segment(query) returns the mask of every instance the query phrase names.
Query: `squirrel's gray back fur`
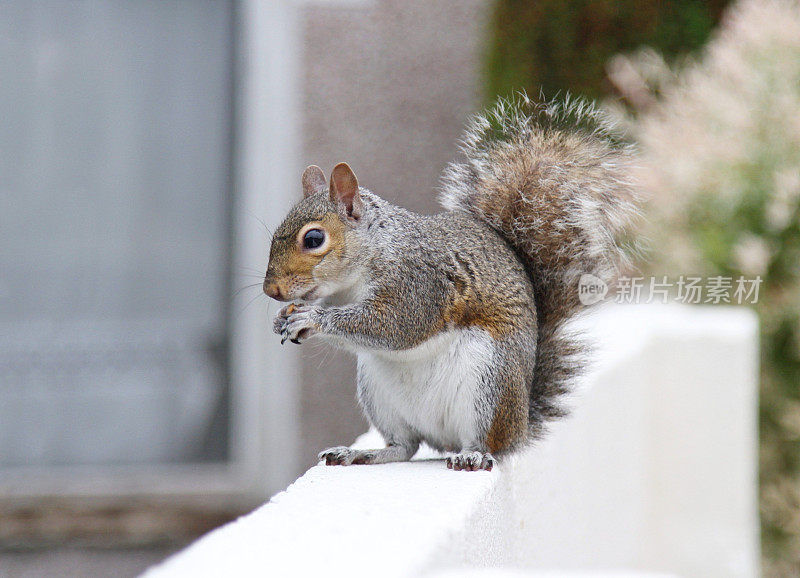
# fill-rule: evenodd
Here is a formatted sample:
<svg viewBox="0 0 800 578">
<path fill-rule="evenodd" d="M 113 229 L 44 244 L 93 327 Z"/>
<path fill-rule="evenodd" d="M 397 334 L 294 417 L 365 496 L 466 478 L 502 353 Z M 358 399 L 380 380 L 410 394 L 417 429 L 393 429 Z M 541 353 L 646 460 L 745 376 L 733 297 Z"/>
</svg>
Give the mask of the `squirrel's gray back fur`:
<svg viewBox="0 0 800 578">
<path fill-rule="evenodd" d="M 532 103 L 523 93 L 513 100 L 501 100 L 489 112 L 473 117 L 460 144 L 464 160 L 451 163 L 445 171 L 440 201 L 445 209 L 468 212 L 500 233 L 519 255 L 533 281 L 538 319 L 538 334 L 535 371 L 530 394 L 529 422 L 535 435 L 543 420 L 564 415 L 558 401 L 582 366 L 582 340 L 564 330 L 564 324 L 581 309 L 578 286 L 581 276 L 588 273 L 611 285 L 626 258 L 618 238 L 637 214 L 638 191 L 631 177 L 632 147 L 617 140 L 613 125 L 603 113 L 586 101 L 568 97 L 562 102 Z"/>
</svg>

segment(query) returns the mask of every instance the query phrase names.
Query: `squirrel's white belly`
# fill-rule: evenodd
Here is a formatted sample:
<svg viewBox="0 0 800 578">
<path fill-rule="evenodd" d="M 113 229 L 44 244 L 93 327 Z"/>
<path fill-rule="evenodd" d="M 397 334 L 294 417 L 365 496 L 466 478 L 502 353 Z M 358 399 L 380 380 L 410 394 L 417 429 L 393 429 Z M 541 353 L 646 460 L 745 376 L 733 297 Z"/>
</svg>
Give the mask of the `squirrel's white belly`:
<svg viewBox="0 0 800 578">
<path fill-rule="evenodd" d="M 473 446 L 491 419 L 488 404 L 481 402 L 481 397 L 486 395 L 487 388 L 482 384 L 489 374 L 494 354 L 494 341 L 487 332 L 476 329 L 459 329 L 441 333 L 413 349 L 401 351 L 363 351 L 358 352 L 359 368 L 359 396 L 375 426 L 385 434 L 403 436 L 409 429 L 433 447 L 456 451 Z"/>
</svg>

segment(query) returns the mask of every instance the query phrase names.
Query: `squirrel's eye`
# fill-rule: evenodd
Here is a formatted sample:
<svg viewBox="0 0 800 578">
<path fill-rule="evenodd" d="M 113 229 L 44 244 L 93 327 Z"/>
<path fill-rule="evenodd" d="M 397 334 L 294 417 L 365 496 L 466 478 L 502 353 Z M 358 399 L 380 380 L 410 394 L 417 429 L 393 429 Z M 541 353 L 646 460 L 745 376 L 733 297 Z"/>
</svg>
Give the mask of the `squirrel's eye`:
<svg viewBox="0 0 800 578">
<path fill-rule="evenodd" d="M 304 248 L 309 249 L 314 249 L 320 247 L 323 243 L 325 239 L 325 233 L 320 229 L 309 229 L 305 234 L 303 238 L 303 244 Z"/>
</svg>

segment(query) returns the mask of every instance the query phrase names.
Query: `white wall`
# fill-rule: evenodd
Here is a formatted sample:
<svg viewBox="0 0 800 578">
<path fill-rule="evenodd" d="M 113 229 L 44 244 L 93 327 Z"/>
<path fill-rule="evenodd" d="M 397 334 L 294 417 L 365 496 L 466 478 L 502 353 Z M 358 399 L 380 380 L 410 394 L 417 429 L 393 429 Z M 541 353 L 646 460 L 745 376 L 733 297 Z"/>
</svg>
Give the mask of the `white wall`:
<svg viewBox="0 0 800 578">
<path fill-rule="evenodd" d="M 148 573 L 149 577 L 198 576 L 328 575 L 401 577 L 440 573 L 455 576 L 467 567 L 511 567 L 523 574 L 550 569 L 556 573 L 623 569 L 687 577 L 748 577 L 758 575 L 759 546 L 756 495 L 757 324 L 753 315 L 744 309 L 631 306 L 607 308 L 584 322 L 599 341 L 596 367 L 583 381 L 571 402 L 573 416 L 554 425 L 546 439 L 523 453 L 501 462 L 492 472 L 453 472 L 424 450 L 415 462 L 378 466 L 316 467 L 257 511 L 211 533 Z M 361 437 L 360 445 L 380 443 L 375 433 Z"/>
</svg>

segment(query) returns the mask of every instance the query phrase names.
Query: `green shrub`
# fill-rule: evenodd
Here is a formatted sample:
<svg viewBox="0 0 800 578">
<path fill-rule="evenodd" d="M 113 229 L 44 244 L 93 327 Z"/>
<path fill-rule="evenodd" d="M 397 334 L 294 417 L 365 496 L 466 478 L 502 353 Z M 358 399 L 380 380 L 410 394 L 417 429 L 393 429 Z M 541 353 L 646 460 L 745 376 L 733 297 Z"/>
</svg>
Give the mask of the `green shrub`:
<svg viewBox="0 0 800 578">
<path fill-rule="evenodd" d="M 492 13 L 490 45 L 486 66 L 486 98 L 491 102 L 497 94 L 506 96 L 522 88 L 536 96 L 542 89 L 547 96 L 566 91 L 594 98 L 605 94 L 610 85 L 605 80 L 605 67 L 609 58 L 618 53 L 630 52 L 642 46 L 651 46 L 671 57 L 702 47 L 728 0 L 679 0 L 668 2 L 648 0 L 498 0 Z"/>
</svg>

